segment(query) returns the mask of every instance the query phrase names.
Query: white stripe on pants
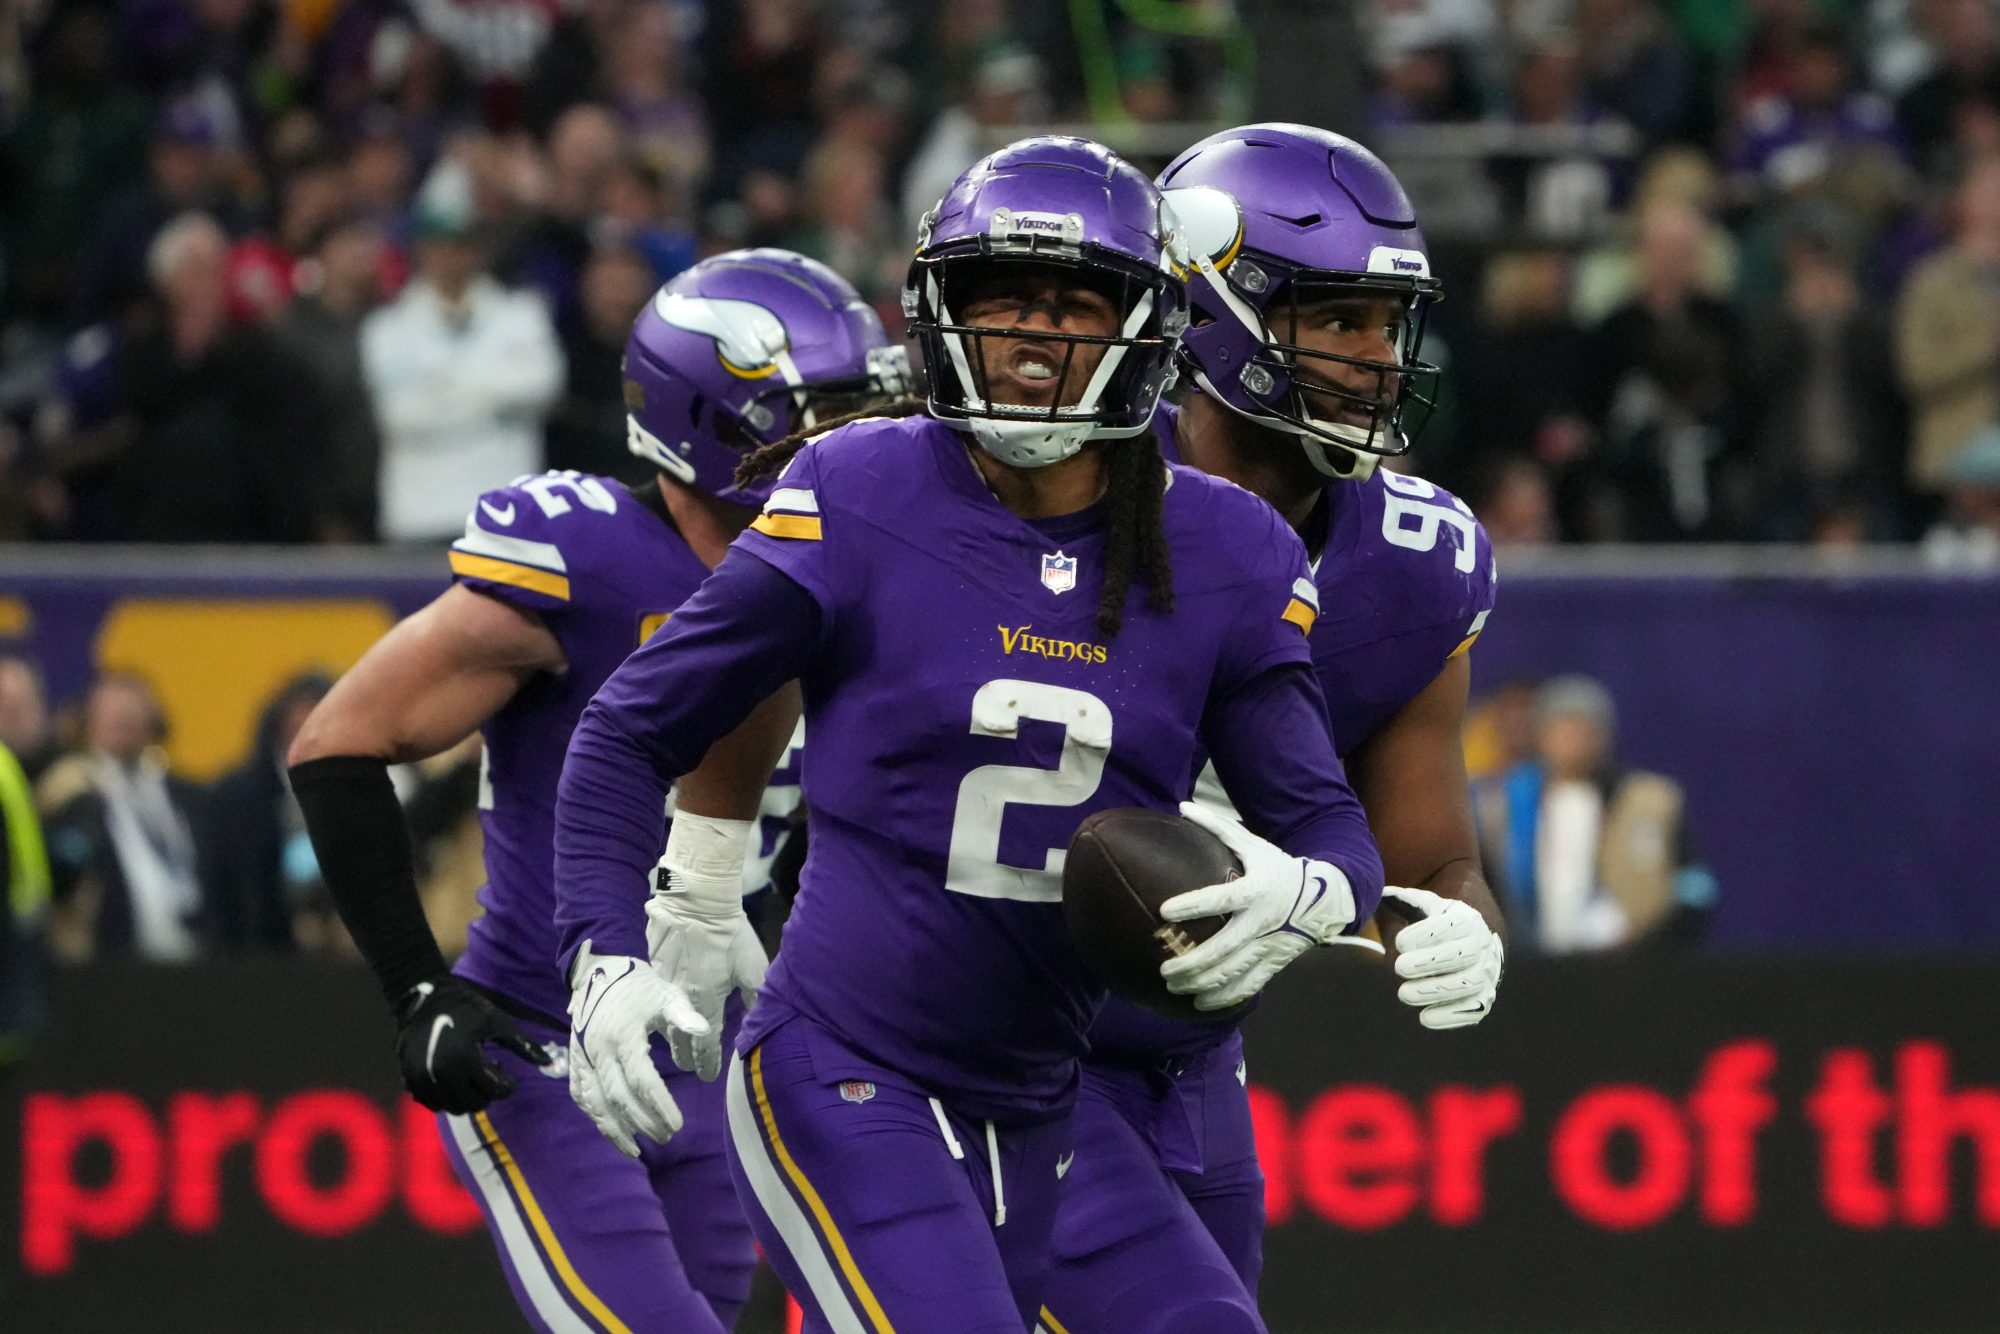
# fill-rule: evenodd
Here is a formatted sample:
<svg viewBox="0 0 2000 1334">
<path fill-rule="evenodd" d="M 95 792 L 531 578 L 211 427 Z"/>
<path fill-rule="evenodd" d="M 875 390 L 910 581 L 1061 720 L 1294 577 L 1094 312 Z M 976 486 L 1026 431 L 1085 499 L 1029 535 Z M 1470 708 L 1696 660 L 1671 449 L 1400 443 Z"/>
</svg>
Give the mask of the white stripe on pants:
<svg viewBox="0 0 2000 1334">
<path fill-rule="evenodd" d="M 567 1304 L 528 1231 L 501 1171 L 470 1116 L 453 1115 L 445 1117 L 461 1156 L 469 1166 L 491 1219 L 498 1231 L 505 1257 L 517 1274 L 532 1307 L 553 1334 L 596 1334 L 592 1327 Z"/>
<path fill-rule="evenodd" d="M 846 1295 L 814 1226 L 799 1206 L 782 1177 L 760 1127 L 749 1087 L 747 1063 L 740 1054 L 732 1056 L 728 1073 L 727 1106 L 731 1141 L 759 1206 L 776 1229 L 797 1268 L 805 1277 L 813 1299 L 836 1334 L 867 1334 L 867 1329 Z"/>
</svg>

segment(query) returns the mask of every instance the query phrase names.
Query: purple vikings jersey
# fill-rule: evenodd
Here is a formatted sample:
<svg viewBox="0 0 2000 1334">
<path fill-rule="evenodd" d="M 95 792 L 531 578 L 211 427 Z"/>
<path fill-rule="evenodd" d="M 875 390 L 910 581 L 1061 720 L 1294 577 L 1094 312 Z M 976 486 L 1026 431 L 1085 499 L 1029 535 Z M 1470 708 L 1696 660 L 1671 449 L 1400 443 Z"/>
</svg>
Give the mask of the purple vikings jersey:
<svg viewBox="0 0 2000 1334">
<path fill-rule="evenodd" d="M 1321 611 L 1309 638 L 1311 655 L 1324 690 L 1339 754 L 1348 757 L 1438 676 L 1449 659 L 1466 650 L 1482 631 L 1495 599 L 1495 564 L 1491 543 L 1468 507 L 1445 490 L 1418 478 L 1378 470 L 1365 480 L 1331 482 L 1325 489 L 1325 540 L 1311 560 Z M 1155 417 L 1156 434 L 1166 459 L 1178 463 L 1177 408 L 1163 407 Z"/>
<path fill-rule="evenodd" d="M 552 883 L 554 803 L 561 764 L 575 721 L 606 678 L 709 574 L 660 510 L 614 480 L 568 471 L 524 477 L 479 498 L 448 558 L 457 582 L 538 616 L 556 637 L 567 659 L 567 671 L 530 680 L 482 729 L 485 747 L 479 798 L 488 882 L 479 895 L 485 911 L 470 927 L 468 948 L 455 971 L 561 1022 L 570 992 L 559 966 Z"/>
<path fill-rule="evenodd" d="M 1326 701 L 1338 754 L 1348 758 L 1478 637 L 1494 602 L 1495 560 L 1483 528 L 1454 496 L 1422 480 L 1378 469 L 1360 481 L 1333 481 L 1325 488 L 1326 540 L 1311 562 L 1320 611 L 1309 635 L 1309 649 Z M 1179 1021 L 1161 1017 L 1112 999 L 1090 1031 L 1094 1054 L 1120 1063 L 1177 1065 L 1229 1038 L 1235 1026 L 1229 1020 Z M 1163 456 L 1178 464 L 1177 408 L 1163 405 L 1154 421 Z M 1204 801 L 1212 798 L 1211 774 L 1203 774 Z"/>
<path fill-rule="evenodd" d="M 1080 820 L 1094 810 L 1132 805 L 1169 809 L 1188 794 L 1198 745 L 1249 787 L 1240 803 L 1254 827 L 1283 846 L 1340 864 L 1366 914 L 1379 892 L 1379 859 L 1331 753 L 1259 767 L 1249 755 L 1284 755 L 1290 728 L 1324 725 L 1302 635 L 1314 616 L 1303 548 L 1275 512 L 1232 484 L 1175 468 L 1164 502 L 1177 606 L 1156 614 L 1134 596 L 1121 634 L 1106 642 L 1095 631 L 1104 539 L 1097 509 L 1031 524 L 994 500 L 956 432 L 928 417 L 855 423 L 802 450 L 708 589 L 608 682 L 579 729 L 564 773 L 560 836 L 566 948 L 618 952 L 639 928 L 617 888 L 637 850 L 636 806 L 613 752 L 646 757 L 666 777 L 707 746 L 701 719 L 722 707 L 722 694 L 801 677 L 810 745 L 803 785 L 811 823 L 808 859 L 784 944 L 739 1045 L 745 1052 L 799 1014 L 968 1115 L 999 1119 L 1048 1113 L 1069 1097 L 1083 1030 L 1103 996 L 1069 947 L 1059 905 L 1063 851 Z M 749 575 L 776 585 L 818 628 L 788 659 L 748 661 L 728 638 L 758 633 L 787 646 L 797 633 L 762 630 Z M 822 1070 L 825 1078 L 875 1078 L 867 1071 Z"/>
</svg>

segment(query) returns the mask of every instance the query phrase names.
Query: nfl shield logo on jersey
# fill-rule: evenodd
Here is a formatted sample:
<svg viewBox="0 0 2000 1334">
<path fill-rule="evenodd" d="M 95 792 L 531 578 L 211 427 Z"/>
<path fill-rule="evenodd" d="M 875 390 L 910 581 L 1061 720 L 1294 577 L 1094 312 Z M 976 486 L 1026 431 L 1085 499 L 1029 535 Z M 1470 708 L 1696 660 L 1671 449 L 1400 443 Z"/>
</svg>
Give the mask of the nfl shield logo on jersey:
<svg viewBox="0 0 2000 1334">
<path fill-rule="evenodd" d="M 872 1082 L 857 1080 L 845 1080 L 838 1085 L 840 1095 L 843 1099 L 852 1103 L 863 1103 L 873 1098 L 876 1094 L 876 1085 Z"/>
<path fill-rule="evenodd" d="M 1078 563 L 1077 558 L 1069 557 L 1059 551 L 1052 554 L 1046 554 L 1042 557 L 1041 580 L 1046 588 L 1056 594 L 1062 594 L 1075 588 Z"/>
</svg>

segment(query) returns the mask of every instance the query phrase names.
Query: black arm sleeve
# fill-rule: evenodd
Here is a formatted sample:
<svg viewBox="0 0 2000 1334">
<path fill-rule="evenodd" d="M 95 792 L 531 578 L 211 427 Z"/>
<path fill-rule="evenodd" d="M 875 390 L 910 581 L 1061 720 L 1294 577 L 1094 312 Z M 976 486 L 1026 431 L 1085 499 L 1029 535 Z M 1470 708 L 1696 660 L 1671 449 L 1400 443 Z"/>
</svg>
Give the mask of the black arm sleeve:
<svg viewBox="0 0 2000 1334">
<path fill-rule="evenodd" d="M 330 756 L 306 761 L 290 768 L 290 778 L 327 887 L 340 916 L 393 1007 L 411 987 L 446 970 L 446 963 L 424 916 L 415 881 L 411 837 L 384 761 L 372 757 Z"/>
</svg>

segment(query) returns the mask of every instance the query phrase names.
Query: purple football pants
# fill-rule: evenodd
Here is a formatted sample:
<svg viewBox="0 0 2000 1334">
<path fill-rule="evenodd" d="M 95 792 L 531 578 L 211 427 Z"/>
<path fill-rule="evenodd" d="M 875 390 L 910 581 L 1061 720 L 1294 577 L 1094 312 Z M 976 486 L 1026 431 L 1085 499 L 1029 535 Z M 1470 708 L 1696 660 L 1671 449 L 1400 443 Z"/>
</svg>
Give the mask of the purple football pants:
<svg viewBox="0 0 2000 1334">
<path fill-rule="evenodd" d="M 1069 1115 L 1030 1125 L 995 1126 L 953 1113 L 899 1076 L 858 1056 L 809 1019 L 795 1016 L 732 1061 L 728 1075 L 729 1161 L 741 1199 L 764 1251 L 805 1314 L 809 1334 L 1023 1334 L 1037 1319 L 1047 1274 L 1061 1160 L 1069 1147 Z"/>
<path fill-rule="evenodd" d="M 455 1172 L 482 1208 L 516 1301 L 534 1328 L 556 1334 L 724 1334 L 747 1298 L 755 1259 L 753 1240 L 730 1182 L 724 1151 L 724 1083 L 706 1083 L 674 1067 L 663 1046 L 655 1042 L 655 1060 L 685 1118 L 685 1128 L 664 1146 L 640 1138 L 641 1157 L 627 1158 L 603 1136 L 567 1093 L 567 1032 L 522 1020 L 522 1029 L 560 1054 L 555 1065 L 540 1070 L 512 1053 L 492 1048 L 500 1064 L 518 1079 L 517 1091 L 477 1114 L 436 1118 Z M 742 1015 L 732 1002 L 729 1040 Z"/>
<path fill-rule="evenodd" d="M 1173 1071 L 1145 1071 L 1109 1064 L 1086 1064 L 1075 1122 L 1075 1158 L 1066 1176 L 1052 1247 L 1056 1264 L 1045 1293 L 1042 1328 L 1052 1334 L 1263 1334 L 1254 1296 L 1262 1265 L 1264 1179 L 1256 1157 L 1239 1037 Z"/>
</svg>

